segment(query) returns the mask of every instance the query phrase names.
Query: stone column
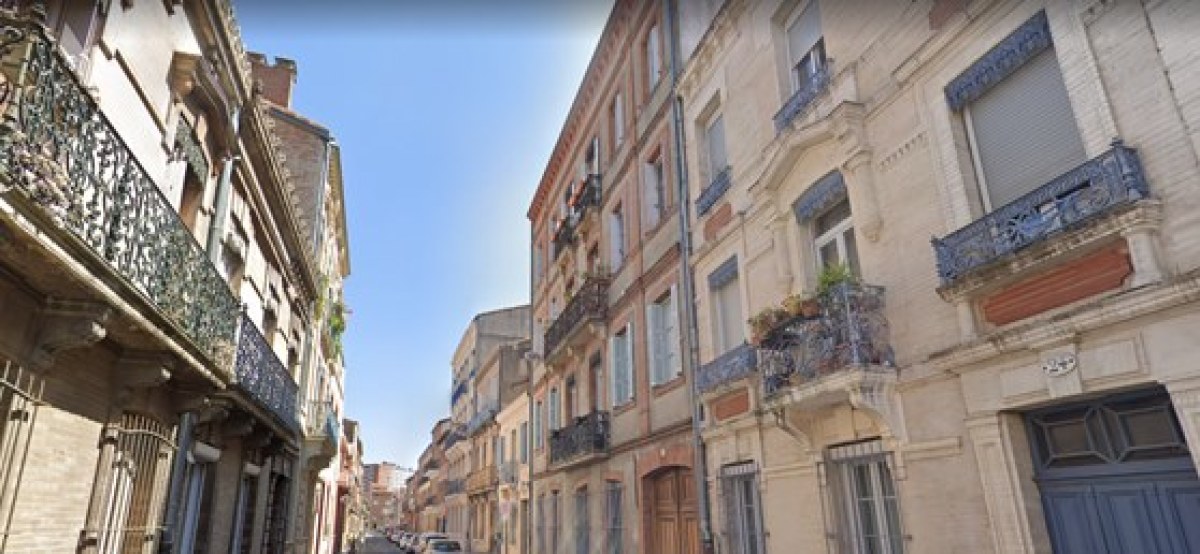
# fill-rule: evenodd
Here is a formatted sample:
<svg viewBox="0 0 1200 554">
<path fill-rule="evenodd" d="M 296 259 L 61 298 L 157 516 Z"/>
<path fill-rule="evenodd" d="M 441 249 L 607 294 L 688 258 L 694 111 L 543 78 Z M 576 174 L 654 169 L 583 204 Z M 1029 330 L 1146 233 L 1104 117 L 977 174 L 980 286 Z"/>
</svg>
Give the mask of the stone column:
<svg viewBox="0 0 1200 554">
<path fill-rule="evenodd" d="M 793 265 L 792 249 L 789 239 L 789 227 L 795 225 L 793 217 L 786 213 L 775 213 L 771 218 L 767 226 L 773 236 L 773 253 L 776 259 L 777 273 L 777 279 L 783 292 L 789 294 L 793 292 L 795 269 Z"/>
<path fill-rule="evenodd" d="M 883 224 L 877 202 L 872 164 L 872 157 L 869 151 L 860 150 L 848 158 L 842 165 L 842 172 L 846 185 L 847 195 L 850 201 L 855 230 L 869 241 L 874 242 L 878 241 Z"/>
<path fill-rule="evenodd" d="M 92 486 L 92 490 L 84 530 L 80 539 L 80 547 L 78 552 L 82 554 L 90 554 L 98 552 L 100 538 L 100 532 L 107 509 L 107 498 L 110 485 L 111 472 L 120 435 L 120 411 L 117 411 L 105 424 L 101 432 L 96 469 L 96 476 Z"/>
<path fill-rule="evenodd" d="M 1028 468 L 1030 460 L 1023 434 L 1013 432 L 1014 424 L 1006 419 L 1019 417 L 1000 414 L 990 414 L 971 418 L 967 422 L 968 432 L 973 448 L 993 539 L 994 550 L 997 554 L 1050 552 L 1038 495 L 1031 480 L 1021 480 L 1021 466 Z M 1030 523 L 1034 521 L 1038 522 L 1036 528 Z"/>
<path fill-rule="evenodd" d="M 1145 220 L 1137 222 L 1126 229 L 1122 233 L 1127 243 L 1133 269 L 1133 274 L 1129 284 L 1131 288 L 1162 282 L 1165 276 L 1158 239 L 1161 216 L 1161 205 L 1155 200 L 1143 200 L 1142 203 L 1151 203 L 1153 209 L 1149 210 L 1150 216 Z"/>
</svg>

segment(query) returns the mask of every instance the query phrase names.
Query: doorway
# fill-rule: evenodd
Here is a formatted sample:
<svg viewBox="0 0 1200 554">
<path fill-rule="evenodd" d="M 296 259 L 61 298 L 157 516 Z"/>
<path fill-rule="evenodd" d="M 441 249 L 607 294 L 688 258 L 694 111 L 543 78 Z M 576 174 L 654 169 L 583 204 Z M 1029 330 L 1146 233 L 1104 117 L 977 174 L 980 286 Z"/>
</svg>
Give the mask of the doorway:
<svg viewBox="0 0 1200 554">
<path fill-rule="evenodd" d="M 645 490 L 647 495 L 648 519 L 648 539 L 651 551 L 657 554 L 700 554 L 698 529 L 696 489 L 691 468 L 673 467 L 654 473 L 646 479 Z"/>
</svg>

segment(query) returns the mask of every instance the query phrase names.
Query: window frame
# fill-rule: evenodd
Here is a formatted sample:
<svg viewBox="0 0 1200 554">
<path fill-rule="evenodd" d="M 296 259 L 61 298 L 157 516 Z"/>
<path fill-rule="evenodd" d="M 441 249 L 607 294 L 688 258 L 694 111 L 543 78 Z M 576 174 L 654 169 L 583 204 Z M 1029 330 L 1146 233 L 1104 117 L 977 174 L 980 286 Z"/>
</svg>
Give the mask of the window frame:
<svg viewBox="0 0 1200 554">
<path fill-rule="evenodd" d="M 610 342 L 609 392 L 611 405 L 614 410 L 633 404 L 636 399 L 634 340 L 634 330 L 632 322 L 627 322 L 613 333 Z M 627 395 L 621 396 L 619 388 L 619 379 L 622 375 L 628 388 Z M 624 363 L 624 367 L 619 366 Z"/>
<path fill-rule="evenodd" d="M 850 204 L 848 198 L 843 198 L 810 220 L 812 237 L 813 257 L 818 273 L 828 266 L 821 249 L 832 243 L 836 248 L 839 264 L 843 264 L 850 268 L 855 275 L 859 275 L 861 266 L 857 251 L 857 236 L 855 232 L 853 216 L 853 208 Z M 847 207 L 848 215 L 824 231 L 819 231 L 818 224 L 821 218 L 837 209 L 844 202 Z M 847 231 L 854 235 L 855 249 L 852 257 L 846 238 Z"/>
<path fill-rule="evenodd" d="M 707 184 L 711 185 L 723 171 L 730 167 L 728 153 L 723 111 L 717 111 L 705 120 L 703 127 L 706 180 Z M 716 143 L 720 145 L 723 161 L 720 167 L 716 165 L 713 147 Z M 720 141 L 714 140 L 713 129 L 719 121 L 720 125 Z"/>
<path fill-rule="evenodd" d="M 682 373 L 681 354 L 679 345 L 680 335 L 678 311 L 678 298 L 676 286 L 672 285 L 664 290 L 655 300 L 647 304 L 646 309 L 647 323 L 646 338 L 650 385 L 654 387 L 668 383 L 679 377 Z M 665 348 L 665 353 L 659 350 Z"/>
</svg>

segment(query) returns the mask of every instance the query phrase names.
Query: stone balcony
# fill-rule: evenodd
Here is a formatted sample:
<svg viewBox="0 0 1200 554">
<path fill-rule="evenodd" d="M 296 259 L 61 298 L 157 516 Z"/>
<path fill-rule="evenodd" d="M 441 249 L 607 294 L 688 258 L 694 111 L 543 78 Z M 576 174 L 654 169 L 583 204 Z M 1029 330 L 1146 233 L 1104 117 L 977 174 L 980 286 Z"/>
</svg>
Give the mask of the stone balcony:
<svg viewBox="0 0 1200 554">
<path fill-rule="evenodd" d="M 773 118 L 777 133 L 790 128 L 799 117 L 804 114 L 817 98 L 829 89 L 831 78 L 831 66 L 832 60 L 826 60 L 805 85 L 796 90 L 777 112 Z"/>
<path fill-rule="evenodd" d="M 318 467 L 326 467 L 338 451 L 341 425 L 332 402 L 328 401 L 315 401 L 309 403 L 305 416 L 304 440 L 310 449 L 308 456 L 314 459 L 314 465 Z"/>
<path fill-rule="evenodd" d="M 744 343 L 730 350 L 708 363 L 701 365 L 696 372 L 696 381 L 698 390 L 703 394 L 715 390 L 723 385 L 730 384 L 753 374 L 757 371 L 758 359 L 757 348 Z"/>
<path fill-rule="evenodd" d="M 519 484 L 521 481 L 522 465 L 514 461 L 507 461 L 500 464 L 499 469 L 499 478 L 501 483 L 512 485 Z"/>
<path fill-rule="evenodd" d="M 563 311 L 551 324 L 544 335 L 545 358 L 548 362 L 557 358 L 570 346 L 576 344 L 575 339 L 588 334 L 580 332 L 593 324 L 604 324 L 608 314 L 608 296 L 609 278 L 597 276 L 588 278 L 570 300 Z"/>
<path fill-rule="evenodd" d="M 592 216 L 598 211 L 602 201 L 601 175 L 596 174 L 591 174 L 577 183 L 573 194 L 567 200 L 567 212 L 563 219 L 559 220 L 552 239 L 553 253 L 553 259 L 557 259 L 560 254 L 568 250 L 576 243 L 578 235 L 590 228 L 591 220 L 596 219 Z"/>
<path fill-rule="evenodd" d="M 228 377 L 238 325 L 238 303 L 226 283 L 167 198 L 104 113 L 42 25 L 7 14 L 0 17 L 5 38 L 0 48 L 5 117 L 0 127 L 0 191 L 14 190 L 7 198 L 21 218 L 27 219 L 57 245 L 48 257 L 65 256 L 95 277 L 94 287 L 109 287 L 146 315 L 170 339 L 223 379 Z M 136 325 L 113 324 L 109 337 L 119 341 Z M 29 266 L 35 259 L 31 251 L 16 267 Z M 77 291 L 46 290 L 48 294 L 84 295 Z M 50 288 L 65 286 L 66 279 Z"/>
<path fill-rule="evenodd" d="M 814 408 L 844 399 L 866 381 L 872 381 L 878 376 L 894 380 L 895 372 L 893 352 L 888 340 L 888 323 L 884 315 L 884 290 L 880 287 L 848 283 L 836 286 L 821 298 L 821 314 L 813 318 L 796 317 L 778 326 L 764 339 L 757 352 L 763 395 L 768 403 L 805 408 Z"/>
<path fill-rule="evenodd" d="M 259 406 L 264 409 L 286 428 L 292 430 L 298 430 L 297 409 L 298 386 L 285 366 L 279 359 L 265 338 L 251 319 L 242 315 L 235 365 L 235 388 L 245 394 Z"/>
<path fill-rule="evenodd" d="M 607 456 L 611 445 L 609 413 L 604 411 L 594 411 L 586 415 L 578 417 L 565 427 L 552 431 L 549 438 L 549 463 L 560 468 L 579 464 Z"/>
<path fill-rule="evenodd" d="M 476 494 L 495 489 L 499 483 L 497 466 L 489 464 L 472 472 L 468 477 L 466 481 L 466 492 L 469 494 Z"/>
<path fill-rule="evenodd" d="M 461 494 L 465 493 L 466 487 L 466 481 L 462 479 L 450 479 L 445 482 L 445 493 L 447 496 Z"/>
</svg>

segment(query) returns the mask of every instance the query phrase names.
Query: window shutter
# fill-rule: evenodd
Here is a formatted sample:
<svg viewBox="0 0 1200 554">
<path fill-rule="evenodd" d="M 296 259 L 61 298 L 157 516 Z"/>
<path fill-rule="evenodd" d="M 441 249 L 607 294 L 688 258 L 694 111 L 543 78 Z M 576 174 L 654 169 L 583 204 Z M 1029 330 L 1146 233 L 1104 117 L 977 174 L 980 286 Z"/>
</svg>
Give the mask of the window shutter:
<svg viewBox="0 0 1200 554">
<path fill-rule="evenodd" d="M 679 319 L 679 302 L 676 285 L 672 285 L 670 292 L 670 297 L 667 308 L 669 314 L 666 314 L 667 328 L 666 338 L 668 355 L 666 368 L 668 379 L 682 373 L 682 367 L 680 351 L 681 347 L 681 341 Z"/>
<path fill-rule="evenodd" d="M 991 209 L 997 209 L 1041 186 L 1085 161 L 1086 155 L 1053 47 L 1035 57 L 968 106 L 968 111 L 977 155 Z"/>
<path fill-rule="evenodd" d="M 723 116 L 717 116 L 712 122 L 709 127 L 707 135 L 710 173 L 708 177 L 710 181 L 715 180 L 717 174 L 724 170 L 728 163 L 726 154 Z"/>
<path fill-rule="evenodd" d="M 658 321 L 659 317 L 657 303 L 653 302 L 646 305 L 645 310 L 647 326 L 647 343 L 649 351 L 648 361 L 650 381 L 651 385 L 658 385 L 659 373 L 659 361 L 658 356 L 659 346 L 658 342 L 660 338 Z"/>
<path fill-rule="evenodd" d="M 624 351 L 625 375 L 624 381 L 625 387 L 625 400 L 628 401 L 632 400 L 633 396 L 634 370 L 633 346 L 634 330 L 634 325 L 631 321 L 627 326 L 627 331 L 625 336 Z"/>
<path fill-rule="evenodd" d="M 620 352 L 618 346 L 620 336 L 615 334 L 610 339 L 609 343 L 610 377 L 609 381 L 610 383 L 610 406 L 615 408 L 621 403 L 619 393 L 619 383 L 621 371 L 620 366 Z"/>
<path fill-rule="evenodd" d="M 800 61 L 817 43 L 822 35 L 818 0 L 811 0 L 800 15 L 787 30 L 787 34 L 789 53 L 789 61 L 793 65 Z"/>
<path fill-rule="evenodd" d="M 642 180 L 643 202 L 642 211 L 644 215 L 645 229 L 653 229 L 659 223 L 659 205 L 657 176 L 652 163 L 642 163 Z"/>
</svg>

